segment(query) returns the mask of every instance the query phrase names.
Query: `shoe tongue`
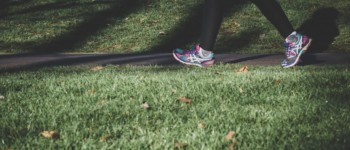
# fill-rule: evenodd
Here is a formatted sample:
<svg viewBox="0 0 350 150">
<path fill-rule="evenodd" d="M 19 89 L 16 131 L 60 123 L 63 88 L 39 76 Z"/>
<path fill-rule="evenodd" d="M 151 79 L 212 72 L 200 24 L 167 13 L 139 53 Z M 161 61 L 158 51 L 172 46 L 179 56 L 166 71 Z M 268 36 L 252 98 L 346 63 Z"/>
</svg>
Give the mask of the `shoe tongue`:
<svg viewBox="0 0 350 150">
<path fill-rule="evenodd" d="M 200 53 L 198 53 L 202 56 L 200 57 L 209 57 L 212 53 L 213 52 L 204 51 L 200 51 Z"/>
<path fill-rule="evenodd" d="M 295 35 L 291 35 L 287 37 L 287 42 L 297 42 L 298 41 L 298 37 Z"/>
</svg>

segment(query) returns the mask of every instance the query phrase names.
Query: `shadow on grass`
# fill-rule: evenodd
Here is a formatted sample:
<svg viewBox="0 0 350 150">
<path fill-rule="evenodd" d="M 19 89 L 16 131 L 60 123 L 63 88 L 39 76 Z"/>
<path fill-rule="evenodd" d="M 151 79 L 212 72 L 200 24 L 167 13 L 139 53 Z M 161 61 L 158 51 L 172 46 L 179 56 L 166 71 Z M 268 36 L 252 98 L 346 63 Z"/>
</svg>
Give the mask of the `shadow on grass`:
<svg viewBox="0 0 350 150">
<path fill-rule="evenodd" d="M 296 126 L 299 124 L 307 124 L 311 127 L 315 127 L 315 128 L 308 129 L 312 131 L 317 131 L 317 129 L 331 129 L 326 131 L 322 134 L 316 134 L 313 136 L 308 135 L 308 130 L 300 130 L 301 131 L 299 136 L 303 137 L 303 140 L 298 144 L 304 145 L 306 149 L 313 149 L 316 147 L 308 147 L 312 145 L 316 146 L 315 143 L 322 145 L 318 148 L 326 149 L 343 150 L 348 150 L 350 147 L 350 131 L 348 127 L 349 118 L 344 113 L 342 110 L 349 110 L 350 102 L 349 98 L 350 94 L 347 90 L 347 84 L 350 80 L 345 76 L 341 75 L 337 76 L 329 76 L 326 80 L 322 81 L 318 80 L 305 81 L 308 82 L 304 92 L 316 94 L 311 91 L 318 91 L 314 89 L 322 90 L 322 92 L 316 95 L 312 95 L 312 100 L 307 100 L 311 103 L 314 103 L 310 101 L 316 101 L 319 105 L 313 108 L 305 105 L 308 110 L 304 111 L 309 113 L 309 115 L 304 115 L 306 113 L 300 112 L 299 116 L 296 120 L 288 122 L 291 124 L 295 124 Z M 319 99 L 315 99 L 315 97 L 319 97 Z M 314 77 L 312 74 L 310 77 Z M 310 91 L 307 89 L 313 89 Z M 303 82 L 302 80 L 298 82 Z"/>
<path fill-rule="evenodd" d="M 69 51 L 80 45 L 78 44 L 85 40 L 89 37 L 94 35 L 103 29 L 108 27 L 108 25 L 114 23 L 116 19 L 120 19 L 124 18 L 130 14 L 139 10 L 144 6 L 144 2 L 140 0 L 131 1 L 127 0 L 121 0 L 116 2 L 108 9 L 98 12 L 75 27 L 69 32 L 61 35 L 54 39 L 48 41 L 40 45 L 32 47 L 30 51 L 34 53 L 55 53 Z"/>
<path fill-rule="evenodd" d="M 170 53 L 173 48 L 186 46 L 197 40 L 200 28 L 198 27 L 202 19 L 202 5 L 199 5 L 190 10 L 192 11 L 186 19 L 174 27 L 170 35 L 163 39 L 164 40 L 153 46 L 146 52 L 140 53 L 134 53 L 133 57 L 129 56 L 133 54 L 117 55 L 93 55 L 85 57 L 75 58 L 74 57 L 55 60 L 51 61 L 49 60 L 32 64 L 29 64 L 21 69 L 31 69 L 63 65 L 90 64 L 88 63 L 114 58 L 119 61 L 113 62 L 108 63 L 114 64 L 137 63 L 141 61 L 144 62 L 150 62 L 155 61 L 162 62 L 162 64 L 167 64 L 164 59 L 164 56 L 155 55 L 144 57 L 140 57 L 140 55 L 149 53 L 168 52 Z M 110 9 L 98 12 L 85 21 L 74 28 L 69 32 L 51 40 L 49 40 L 43 44 L 36 46 L 30 46 L 35 43 L 1 43 L 2 45 L 7 47 L 14 46 L 22 47 L 30 49 L 30 53 L 22 55 L 23 57 L 30 56 L 52 54 L 56 53 L 57 57 L 60 57 L 59 52 L 71 51 L 87 38 L 93 36 L 101 30 L 107 27 L 116 19 L 121 19 L 134 12 L 140 9 L 144 6 L 145 2 L 139 1 L 130 1 L 124 0 L 113 4 Z M 61 2 L 57 3 L 52 3 L 29 8 L 24 10 L 6 15 L 14 15 L 37 12 L 55 9 L 61 9 L 74 7 L 78 3 L 70 3 Z M 224 12 L 225 16 L 229 16 L 233 13 L 240 10 L 241 6 L 247 3 L 246 1 L 239 0 L 235 1 L 226 2 Z M 252 34 L 246 34 L 243 43 L 242 40 L 237 40 L 233 44 L 244 46 L 248 44 Z M 124 62 L 118 60 L 122 57 L 126 57 Z M 177 63 L 174 61 L 165 60 L 170 63 Z M 10 71 L 19 71 L 19 69 L 7 70 Z M 166 57 L 172 58 L 171 54 Z M 8 57 L 18 57 L 13 55 L 14 56 L 5 56 Z M 93 3 L 89 3 L 91 6 Z"/>
<path fill-rule="evenodd" d="M 136 1 L 121 0 L 116 2 L 106 1 L 101 1 L 84 4 L 87 5 L 93 5 L 99 3 L 110 3 L 112 8 L 95 13 L 89 18 L 74 28 L 69 32 L 61 35 L 54 39 L 46 41 L 45 43 L 37 46 L 30 46 L 34 43 L 5 43 L 0 41 L 0 44 L 4 46 L 21 46 L 32 50 L 30 55 L 53 54 L 72 50 L 89 37 L 95 35 L 101 30 L 108 27 L 108 25 L 116 22 L 112 20 L 120 20 L 144 7 L 146 3 L 140 0 Z M 176 25 L 172 30 L 169 35 L 160 42 L 150 47 L 147 52 L 121 55 L 100 55 L 102 56 L 93 55 L 82 58 L 70 58 L 51 61 L 39 62 L 35 64 L 28 64 L 24 69 L 30 69 L 55 66 L 64 65 L 88 64 L 94 62 L 117 57 L 118 61 L 111 64 L 119 64 L 134 63 L 152 61 L 156 59 L 164 60 L 164 56 L 144 57 L 139 57 L 143 54 L 164 52 L 169 54 L 174 48 L 187 46 L 197 41 L 200 33 L 200 29 L 199 25 L 202 18 L 202 5 L 199 5 L 192 9 L 192 12 L 184 20 Z M 298 29 L 314 39 L 314 46 L 310 48 L 316 50 L 327 48 L 339 33 L 335 20 L 338 14 L 337 10 L 333 8 L 324 8 L 315 12 L 312 18 L 307 21 Z M 222 49 L 216 53 L 234 52 L 248 45 L 257 38 L 262 31 L 259 28 L 242 31 L 238 36 L 231 35 L 227 35 L 218 41 L 219 45 L 218 49 Z M 58 2 L 60 3 L 49 4 L 33 7 L 8 15 L 21 14 L 44 11 L 54 9 L 61 9 L 73 7 L 80 4 L 76 2 L 68 2 L 70 3 Z M 224 12 L 225 17 L 229 16 L 241 10 L 248 2 L 241 0 L 226 1 Z M 259 57 L 254 56 L 232 61 L 229 63 L 235 63 L 267 57 L 272 55 L 259 55 Z M 119 62 L 121 57 L 126 57 L 125 61 Z M 321 31 L 327 31 L 324 35 Z M 173 60 L 169 63 L 176 63 Z M 56 57 L 61 57 L 58 53 Z M 130 58 L 132 54 L 135 58 Z M 166 57 L 172 57 L 170 54 Z M 322 36 L 319 35 L 321 32 Z"/>
<path fill-rule="evenodd" d="M 239 35 L 240 36 L 234 35 L 227 35 L 219 40 L 218 39 L 216 48 L 219 49 L 221 50 L 215 52 L 219 54 L 222 53 L 233 52 L 238 51 L 247 46 L 248 46 L 257 39 L 259 34 L 264 32 L 258 29 L 252 29 L 250 30 L 245 30 L 240 32 Z"/>
<path fill-rule="evenodd" d="M 80 7 L 85 7 L 94 5 L 99 4 L 113 4 L 113 2 L 111 1 L 95 1 L 87 3 L 69 2 L 65 1 L 61 1 L 61 2 L 50 3 L 46 4 L 38 5 L 32 7 L 26 8 L 22 10 L 15 12 L 3 14 L 2 17 L 7 16 L 20 15 L 24 14 L 33 13 L 44 11 L 58 10 L 63 9 L 67 9 L 79 6 Z M 0 17 L 1 19 L 1 14 Z"/>
<path fill-rule="evenodd" d="M 171 52 L 173 49 L 178 48 L 185 48 L 197 42 L 200 36 L 201 27 L 201 23 L 203 18 L 202 13 L 203 15 L 203 4 L 201 4 L 191 9 L 192 11 L 189 15 L 184 21 L 177 24 L 170 32 L 169 36 L 164 38 L 161 42 L 157 43 L 148 50 L 152 53 L 157 52 Z M 249 2 L 242 0 L 235 0 L 231 1 L 225 1 L 225 2 L 223 10 L 224 17 L 227 17 L 237 12 L 241 9 L 243 5 L 247 4 Z M 221 53 L 224 52 L 233 51 L 225 47 L 226 51 L 221 51 Z M 247 43 L 242 43 L 244 44 L 240 44 L 240 45 L 244 45 Z"/>
<path fill-rule="evenodd" d="M 0 1 L 0 16 L 4 16 L 2 15 L 6 14 L 6 10 L 9 2 L 7 1 L 9 0 L 4 0 Z"/>
<path fill-rule="evenodd" d="M 7 10 L 9 6 L 11 6 L 21 4 L 30 2 L 32 0 L 1 0 L 0 3 L 0 18 L 1 18 L 8 15 Z"/>
<path fill-rule="evenodd" d="M 328 49 L 330 45 L 334 42 L 335 38 L 339 35 L 339 31 L 337 23 L 337 21 L 339 14 L 338 10 L 334 8 L 321 8 L 314 12 L 311 18 L 307 20 L 302 24 L 298 30 L 300 32 L 307 35 L 312 38 L 312 43 L 309 48 L 308 52 L 312 53 L 321 52 Z"/>
</svg>

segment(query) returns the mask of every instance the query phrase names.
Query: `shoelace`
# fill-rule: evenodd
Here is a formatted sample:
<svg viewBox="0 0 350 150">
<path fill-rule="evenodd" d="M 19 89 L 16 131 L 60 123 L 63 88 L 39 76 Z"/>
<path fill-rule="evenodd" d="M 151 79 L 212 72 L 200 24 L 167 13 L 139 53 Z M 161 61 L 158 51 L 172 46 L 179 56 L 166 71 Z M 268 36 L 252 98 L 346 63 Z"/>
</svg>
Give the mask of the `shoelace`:
<svg viewBox="0 0 350 150">
<path fill-rule="evenodd" d="M 191 49 L 193 50 L 189 50 L 185 51 L 185 54 L 194 54 L 198 51 L 195 49 Z"/>
<path fill-rule="evenodd" d="M 296 43 L 291 43 L 285 42 L 284 45 L 285 49 L 286 47 L 286 52 L 285 52 L 287 57 L 289 58 L 292 54 L 292 57 L 296 56 L 299 52 L 300 51 L 297 51 L 302 49 L 302 44 L 304 43 L 300 42 Z"/>
<path fill-rule="evenodd" d="M 288 59 L 290 56 L 290 49 L 293 47 L 290 46 L 291 44 L 292 43 L 284 42 L 285 51 L 285 55 L 286 55 Z"/>
</svg>

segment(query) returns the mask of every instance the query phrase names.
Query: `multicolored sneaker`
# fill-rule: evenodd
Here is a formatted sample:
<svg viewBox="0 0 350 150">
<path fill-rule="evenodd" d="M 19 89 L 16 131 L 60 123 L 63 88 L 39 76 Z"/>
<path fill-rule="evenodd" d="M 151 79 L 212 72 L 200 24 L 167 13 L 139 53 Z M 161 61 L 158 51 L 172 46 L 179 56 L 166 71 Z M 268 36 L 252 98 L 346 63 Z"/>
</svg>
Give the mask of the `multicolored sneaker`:
<svg viewBox="0 0 350 150">
<path fill-rule="evenodd" d="M 286 58 L 282 61 L 281 66 L 284 68 L 288 68 L 297 65 L 300 60 L 301 55 L 305 53 L 306 49 L 307 50 L 311 43 L 312 39 L 304 35 L 302 35 L 294 31 L 294 32 L 287 37 L 285 41 L 284 46 L 286 47 L 286 51 L 285 52 Z"/>
<path fill-rule="evenodd" d="M 181 63 L 188 65 L 194 65 L 200 67 L 205 67 L 212 66 L 215 62 L 215 58 L 213 53 L 212 53 L 206 57 L 201 57 L 199 54 L 200 47 L 201 46 L 197 45 L 195 47 L 189 50 L 176 49 L 173 51 L 173 55 L 175 59 Z"/>
</svg>

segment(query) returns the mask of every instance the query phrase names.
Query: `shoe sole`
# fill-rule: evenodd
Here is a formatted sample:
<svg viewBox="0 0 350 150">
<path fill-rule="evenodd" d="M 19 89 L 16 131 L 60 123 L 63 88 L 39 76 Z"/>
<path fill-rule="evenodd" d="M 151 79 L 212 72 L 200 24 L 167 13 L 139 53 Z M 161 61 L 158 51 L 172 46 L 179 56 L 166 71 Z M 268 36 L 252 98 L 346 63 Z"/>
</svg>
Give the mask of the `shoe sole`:
<svg viewBox="0 0 350 150">
<path fill-rule="evenodd" d="M 205 65 L 194 63 L 185 62 L 178 58 L 174 52 L 172 53 L 174 58 L 179 62 L 186 65 L 191 65 L 199 67 L 208 67 L 213 65 L 214 64 L 209 65 Z"/>
<path fill-rule="evenodd" d="M 291 64 L 286 66 L 283 66 L 283 68 L 289 68 L 294 66 L 297 65 L 300 60 L 301 55 L 305 53 L 305 52 L 309 47 L 311 45 L 312 39 L 309 39 L 309 41 L 307 45 L 305 45 L 299 53 L 296 60 Z"/>
</svg>

